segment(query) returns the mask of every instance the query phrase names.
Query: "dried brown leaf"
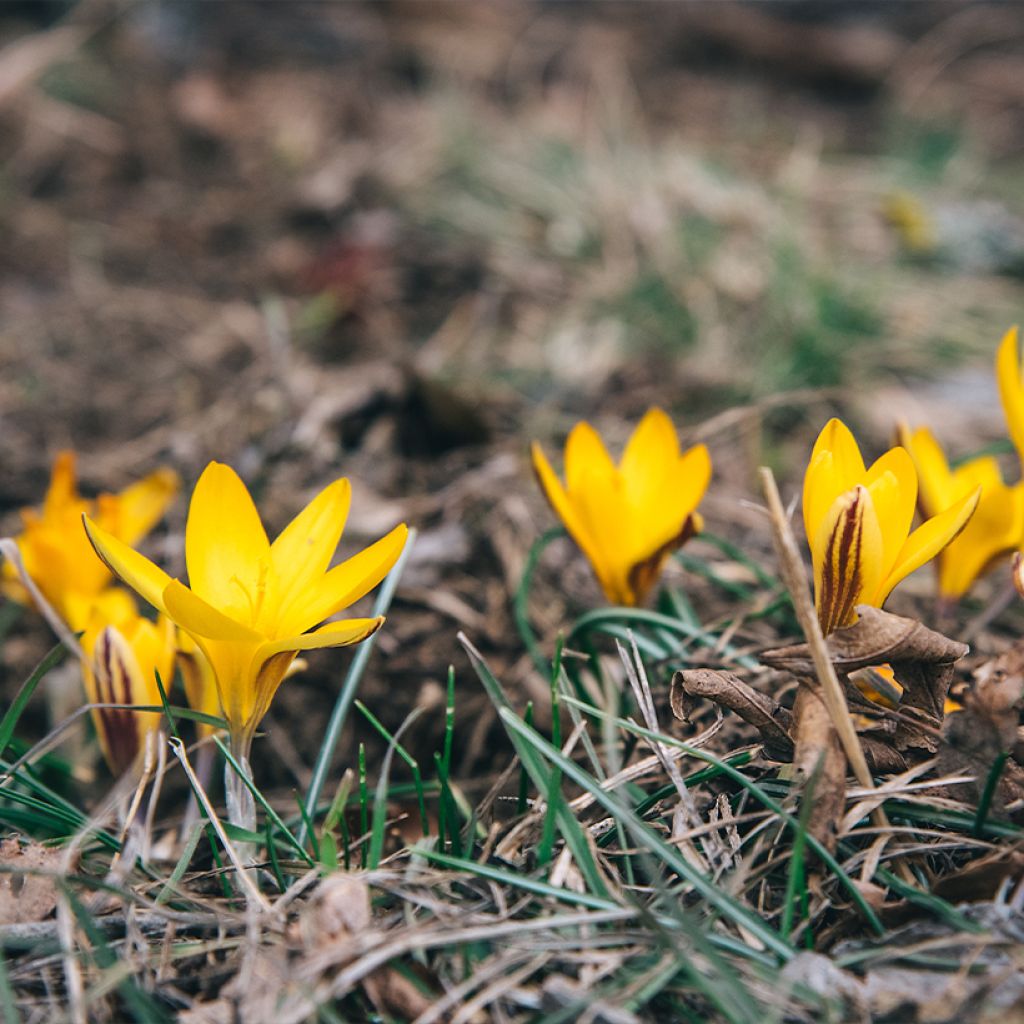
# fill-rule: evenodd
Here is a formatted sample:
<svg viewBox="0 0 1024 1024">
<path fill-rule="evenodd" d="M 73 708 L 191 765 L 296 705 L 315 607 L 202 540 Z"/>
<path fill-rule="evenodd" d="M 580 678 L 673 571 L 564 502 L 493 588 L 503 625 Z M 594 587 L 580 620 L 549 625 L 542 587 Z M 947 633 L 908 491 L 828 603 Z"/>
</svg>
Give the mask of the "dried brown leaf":
<svg viewBox="0 0 1024 1024">
<path fill-rule="evenodd" d="M 888 664 L 903 691 L 899 709 L 901 718 L 892 741 L 896 750 L 904 752 L 917 748 L 931 755 L 938 747 L 936 732 L 943 719 L 945 700 L 953 678 L 955 663 L 967 653 L 969 647 L 928 628 L 916 620 L 894 615 L 877 608 L 862 605 L 857 607 L 858 621 L 851 626 L 837 630 L 827 638 L 827 645 L 837 672 L 843 676 L 873 666 Z M 813 678 L 814 671 L 807 645 L 802 644 L 766 651 L 760 656 L 763 664 L 788 671 L 801 678 Z M 851 700 L 861 701 L 857 689 L 848 683 L 847 690 Z"/>
<path fill-rule="evenodd" d="M 678 719 L 687 720 L 699 699 L 706 699 L 732 711 L 758 730 L 765 747 L 765 754 L 774 760 L 789 761 L 793 755 L 793 742 L 791 737 L 792 713 L 767 696 L 755 690 L 732 673 L 707 669 L 694 669 L 676 672 L 673 677 L 670 692 L 670 704 L 672 712 Z"/>
<path fill-rule="evenodd" d="M 836 827 L 845 806 L 847 759 L 827 707 L 817 690 L 809 685 L 803 685 L 799 689 L 793 711 L 795 748 L 793 761 L 798 773 L 798 780 L 805 788 L 813 781 L 812 805 L 807 822 L 808 831 L 831 851 L 836 847 Z"/>
<path fill-rule="evenodd" d="M 0 925 L 41 921 L 50 916 L 56 906 L 57 894 L 53 879 L 38 872 L 56 872 L 62 855 L 60 850 L 51 849 L 36 843 L 23 843 L 13 838 L 0 841 Z"/>
<path fill-rule="evenodd" d="M 1009 755 L 993 797 L 993 806 L 998 810 L 1014 800 L 1024 798 L 1024 771 L 1019 760 L 1019 733 L 1020 713 L 1024 703 L 1024 645 L 1018 645 L 980 666 L 975 672 L 971 684 L 958 696 L 963 709 L 947 716 L 943 733 L 944 744 L 940 754 L 940 765 L 944 770 L 961 771 L 965 768 L 975 776 L 971 785 L 974 797 L 978 799 L 993 767 L 1003 755 Z"/>
</svg>

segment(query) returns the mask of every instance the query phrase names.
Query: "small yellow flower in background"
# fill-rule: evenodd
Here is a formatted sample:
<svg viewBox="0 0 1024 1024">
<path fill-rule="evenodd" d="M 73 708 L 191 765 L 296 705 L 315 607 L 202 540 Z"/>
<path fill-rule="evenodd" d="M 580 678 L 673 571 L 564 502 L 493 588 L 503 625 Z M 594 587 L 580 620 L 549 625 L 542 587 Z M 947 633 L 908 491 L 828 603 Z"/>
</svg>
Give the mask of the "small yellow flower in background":
<svg viewBox="0 0 1024 1024">
<path fill-rule="evenodd" d="M 888 222 L 896 229 L 904 246 L 909 250 L 916 253 L 930 253 L 936 248 L 937 242 L 935 223 L 926 206 L 914 194 L 904 191 L 896 191 L 886 197 L 883 206 L 883 214 Z"/>
<path fill-rule="evenodd" d="M 209 463 L 192 494 L 186 529 L 185 554 L 189 587 L 176 580 L 93 521 L 86 519 L 86 528 L 96 550 L 117 575 L 186 632 L 206 657 L 215 680 L 220 709 L 228 723 L 232 749 L 245 763 L 253 733 L 300 650 L 356 644 L 380 628 L 383 617 L 335 621 L 309 631 L 365 595 L 383 579 L 397 559 L 406 541 L 407 527 L 402 524 L 371 546 L 329 570 L 349 510 L 351 487 L 344 478 L 329 485 L 270 543 L 248 490 L 234 471 L 225 464 Z"/>
<path fill-rule="evenodd" d="M 161 699 L 155 676 L 158 672 L 165 689 L 169 688 L 173 676 L 175 657 L 174 626 L 164 615 L 155 623 L 138 615 L 129 596 L 120 592 L 130 605 L 127 609 L 121 602 L 103 601 L 94 606 L 90 621 L 81 638 L 81 645 L 87 657 L 83 664 L 83 678 L 89 702 L 160 707 Z M 103 754 L 112 772 L 119 776 L 134 766 L 145 746 L 147 737 L 160 727 L 162 715 L 154 712 L 140 712 L 123 709 L 93 709 L 92 714 Z"/>
<path fill-rule="evenodd" d="M 103 530 L 127 544 L 135 544 L 147 534 L 161 517 L 180 486 L 177 475 L 169 469 L 160 469 L 118 494 L 102 494 L 94 500 L 82 498 L 77 491 L 74 453 L 64 450 L 55 460 L 48 490 L 41 509 L 30 508 L 22 511 L 23 530 L 16 539 L 26 570 L 45 597 L 72 629 L 77 631 L 86 627 L 95 601 L 113 582 L 110 572 L 96 555 L 82 528 L 82 514 L 93 517 Z M 5 562 L 0 587 L 7 596 L 23 604 L 31 604 L 31 599 L 18 579 L 13 566 Z"/>
<path fill-rule="evenodd" d="M 1006 332 L 997 351 L 996 364 L 997 382 L 1010 436 L 1016 448 L 1023 468 L 1024 468 L 1024 368 L 1021 364 L 1018 327 L 1014 326 Z"/>
<path fill-rule="evenodd" d="M 586 421 L 575 425 L 567 440 L 564 455 L 565 485 L 559 480 L 538 443 L 532 445 L 533 465 L 550 504 L 589 561 L 609 602 L 631 606 L 641 604 L 656 582 L 667 556 L 700 530 L 703 524 L 697 509 L 711 478 L 711 459 L 703 443 L 681 453 L 677 433 L 669 417 L 657 407 L 648 411 L 631 435 L 618 466 L 614 464 L 598 434 Z"/>
<path fill-rule="evenodd" d="M 193 710 L 218 717 L 222 715 L 214 671 L 212 666 L 197 644 L 188 633 L 179 628 L 176 632 L 177 648 L 177 664 L 182 676 L 187 702 Z M 212 724 L 197 721 L 196 727 L 199 737 L 210 736 L 216 730 Z"/>
<path fill-rule="evenodd" d="M 909 453 L 900 447 L 893 447 L 866 469 L 854 436 L 842 422 L 833 418 L 822 430 L 813 449 L 804 481 L 803 502 L 804 525 L 812 555 L 816 608 L 824 635 L 856 621 L 855 607 L 858 603 L 881 607 L 897 583 L 938 554 L 963 529 L 978 504 L 980 489 L 973 490 L 911 532 L 918 491 L 917 473 Z"/>
<path fill-rule="evenodd" d="M 920 482 L 919 503 L 923 515 L 927 517 L 936 515 L 980 489 L 980 497 L 976 510 L 961 532 L 938 554 L 939 592 L 942 598 L 955 602 L 968 591 L 975 581 L 996 559 L 1018 548 L 1024 538 L 1024 481 L 1009 487 L 1003 480 L 997 460 L 991 456 L 974 458 L 952 470 L 939 443 L 927 428 L 920 428 L 912 433 L 904 424 L 900 426 L 898 439 L 914 460 Z"/>
</svg>

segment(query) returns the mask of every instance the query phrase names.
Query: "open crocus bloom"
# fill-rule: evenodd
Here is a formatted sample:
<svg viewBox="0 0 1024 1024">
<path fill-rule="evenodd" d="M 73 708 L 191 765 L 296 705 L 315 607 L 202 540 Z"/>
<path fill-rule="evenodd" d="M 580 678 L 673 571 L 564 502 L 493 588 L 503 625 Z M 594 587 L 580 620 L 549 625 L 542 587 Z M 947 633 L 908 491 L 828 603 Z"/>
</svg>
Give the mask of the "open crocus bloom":
<svg viewBox="0 0 1024 1024">
<path fill-rule="evenodd" d="M 619 464 L 615 466 L 598 434 L 584 421 L 575 426 L 567 439 L 564 456 L 566 482 L 563 486 L 537 442 L 532 445 L 533 464 L 546 496 L 565 527 L 587 557 L 609 602 L 631 606 L 642 603 L 657 579 L 667 556 L 703 527 L 696 509 L 709 483 L 712 463 L 705 445 L 698 445 L 682 453 L 673 423 L 660 408 L 649 410 L 631 435 Z"/>
<path fill-rule="evenodd" d="M 16 539 L 27 572 L 48 601 L 75 632 L 86 628 L 95 600 L 113 583 L 108 569 L 96 555 L 82 530 L 81 522 L 83 514 L 91 516 L 106 533 L 127 544 L 135 544 L 151 530 L 177 492 L 179 485 L 178 476 L 170 469 L 160 469 L 117 494 L 101 494 L 95 500 L 83 499 L 77 491 L 74 452 L 64 450 L 55 460 L 48 490 L 41 509 L 30 508 L 22 511 L 23 530 Z M 6 595 L 20 603 L 29 604 L 31 600 L 17 577 L 14 567 L 5 562 L 1 587 Z"/>
<path fill-rule="evenodd" d="M 1014 326 L 1006 332 L 998 349 L 996 360 L 996 377 L 1009 433 L 1024 468 L 1024 369 L 1021 364 L 1018 327 Z"/>
<path fill-rule="evenodd" d="M 980 488 L 980 496 L 976 510 L 960 534 L 938 554 L 940 597 L 952 601 L 960 599 L 994 560 L 1018 548 L 1024 538 L 1024 481 L 1009 487 L 1003 480 L 997 460 L 991 456 L 974 458 L 951 470 L 940 444 L 926 427 L 912 432 L 905 426 L 900 426 L 899 440 L 913 458 L 920 483 L 919 503 L 923 516 L 935 516 Z"/>
<path fill-rule="evenodd" d="M 980 488 L 973 490 L 911 532 L 918 490 L 917 475 L 912 457 L 901 447 L 893 447 L 866 469 L 854 436 L 842 422 L 833 418 L 822 430 L 813 449 L 804 481 L 803 508 L 805 529 L 812 554 L 816 607 L 824 635 L 856 621 L 855 606 L 862 603 L 880 608 L 898 582 L 937 555 L 963 529 L 978 504 Z"/>
<path fill-rule="evenodd" d="M 213 673 L 221 710 L 228 723 L 233 749 L 246 758 L 253 733 L 299 650 L 355 644 L 371 635 L 383 623 L 383 617 L 341 620 L 312 629 L 357 600 L 378 584 L 392 567 L 406 542 L 407 527 L 401 524 L 375 544 L 329 570 L 349 509 L 351 487 L 345 478 L 330 484 L 270 543 L 253 502 L 244 484 L 231 468 L 215 462 L 206 467 L 192 495 L 186 528 L 185 555 L 190 586 L 185 586 L 88 518 L 85 526 L 96 551 L 116 574 L 187 633 L 203 653 Z"/>
<path fill-rule="evenodd" d="M 163 684 L 168 687 L 173 675 L 175 655 L 173 623 L 164 615 L 155 623 L 138 615 L 133 606 L 127 611 L 121 603 L 104 600 L 94 606 L 89 623 L 81 638 L 81 644 L 86 657 L 83 667 L 83 678 L 87 695 L 91 703 L 160 706 L 161 699 L 156 677 L 158 673 Z M 108 708 L 93 709 L 92 714 L 103 753 L 112 772 L 118 776 L 135 765 L 150 733 L 160 728 L 160 713 Z"/>
</svg>

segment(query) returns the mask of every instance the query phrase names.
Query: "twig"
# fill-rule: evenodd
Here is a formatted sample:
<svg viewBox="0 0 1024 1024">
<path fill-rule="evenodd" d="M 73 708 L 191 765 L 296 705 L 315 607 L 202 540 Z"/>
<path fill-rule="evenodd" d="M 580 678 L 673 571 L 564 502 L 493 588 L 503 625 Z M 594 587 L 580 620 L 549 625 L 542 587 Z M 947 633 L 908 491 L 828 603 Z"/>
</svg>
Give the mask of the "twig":
<svg viewBox="0 0 1024 1024">
<path fill-rule="evenodd" d="M 807 586 L 802 560 L 786 515 L 772 471 L 767 467 L 760 467 L 759 472 L 770 515 L 774 543 L 784 581 L 791 596 L 797 617 L 812 657 L 823 700 L 856 779 L 865 790 L 874 791 L 874 783 L 842 689 L 835 671 Z M 889 828 L 889 822 L 882 807 L 878 806 L 871 813 L 872 820 L 881 828 Z M 905 865 L 901 864 L 897 867 L 907 874 L 905 880 L 912 885 L 914 881 Z"/>
<path fill-rule="evenodd" d="M 215 812 L 188 759 L 184 744 L 178 737 L 170 737 L 168 741 L 174 754 L 180 763 L 209 820 L 216 832 L 228 856 L 236 870 L 249 902 L 267 911 L 271 910 L 270 904 L 255 885 L 241 862 L 218 817 Z"/>
</svg>

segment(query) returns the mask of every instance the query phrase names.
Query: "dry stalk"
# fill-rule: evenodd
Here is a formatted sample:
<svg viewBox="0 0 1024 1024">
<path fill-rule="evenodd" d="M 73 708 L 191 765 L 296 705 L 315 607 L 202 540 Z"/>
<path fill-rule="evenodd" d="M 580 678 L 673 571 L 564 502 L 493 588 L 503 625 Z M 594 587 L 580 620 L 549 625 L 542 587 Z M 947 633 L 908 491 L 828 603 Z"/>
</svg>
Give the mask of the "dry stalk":
<svg viewBox="0 0 1024 1024">
<path fill-rule="evenodd" d="M 857 781 L 867 791 L 875 790 L 874 783 L 842 689 L 835 671 L 806 583 L 802 560 L 780 497 L 774 476 L 770 468 L 761 466 L 759 472 L 770 515 L 773 539 L 783 578 L 792 599 L 797 618 L 811 654 L 824 703 Z M 882 806 L 876 806 L 871 813 L 872 820 L 882 829 L 890 828 L 890 824 Z M 913 882 L 906 865 L 896 865 L 907 882 Z"/>
</svg>

